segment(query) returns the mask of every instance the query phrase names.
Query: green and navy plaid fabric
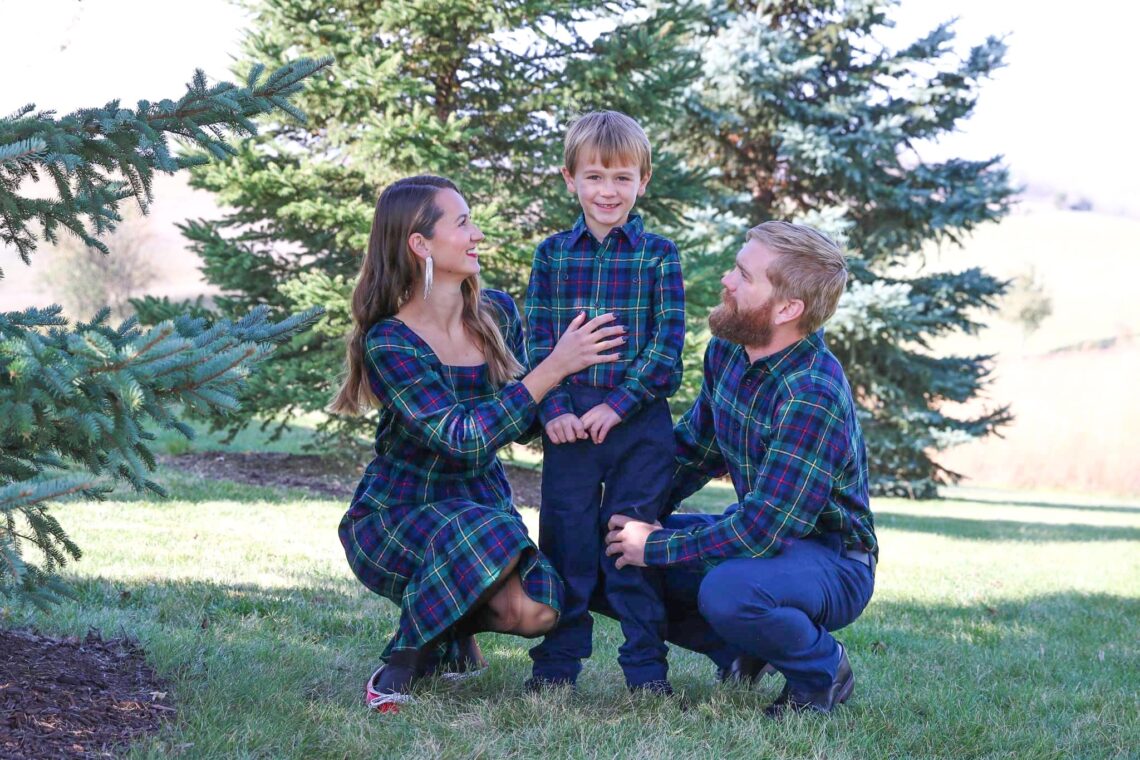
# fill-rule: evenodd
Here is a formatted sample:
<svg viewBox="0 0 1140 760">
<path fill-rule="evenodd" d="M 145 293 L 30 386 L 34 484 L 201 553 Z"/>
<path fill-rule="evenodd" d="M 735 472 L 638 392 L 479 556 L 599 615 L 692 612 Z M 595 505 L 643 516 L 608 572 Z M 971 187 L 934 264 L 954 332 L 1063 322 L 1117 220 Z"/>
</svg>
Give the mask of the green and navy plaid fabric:
<svg viewBox="0 0 1140 760">
<path fill-rule="evenodd" d="M 744 347 L 713 337 L 705 353 L 703 383 L 698 399 L 675 426 L 676 462 L 673 486 L 667 503 L 674 507 L 714 477 L 729 473 L 738 499 L 723 519 L 687 530 L 659 530 L 650 535 L 645 548 L 645 562 L 651 566 L 720 562 L 727 559 L 776 555 L 788 540 L 832 531 L 842 533 L 846 548 L 878 552 L 870 508 L 866 452 L 849 384 L 837 359 L 827 350 L 820 330 L 778 353 L 750 364 Z"/>
<path fill-rule="evenodd" d="M 564 383 L 610 389 L 604 400 L 623 420 L 647 400 L 670 397 L 679 387 L 682 367 L 681 356 L 684 340 L 684 288 L 677 248 L 671 240 L 644 231 L 640 216 L 631 214 L 626 224 L 613 230 L 600 244 L 589 231 L 582 215 L 572 229 L 552 235 L 537 247 L 525 303 L 529 352 L 533 365 L 545 359 L 575 316 L 584 310 L 590 318 L 612 311 L 628 331 L 619 362 L 596 364 L 565 379 Z M 568 392 L 562 387 L 552 390 L 543 400 L 539 412 L 542 423 L 572 411 Z"/>
<path fill-rule="evenodd" d="M 523 384 L 513 381 L 498 389 L 490 382 L 485 365 L 469 367 L 443 365 L 424 341 L 401 322 L 391 317 L 378 323 L 367 333 L 365 347 L 369 380 L 381 406 L 374 458 L 367 468 L 338 531 L 352 571 L 369 589 L 400 604 L 402 612 L 397 634 L 389 649 L 419 648 L 456 622 L 514 558 L 523 555 L 520 565 L 524 590 L 534 599 L 560 610 L 562 582 L 528 537 L 522 519 L 512 506 L 510 487 L 496 453 L 499 448 L 530 433 L 537 406 Z M 522 324 L 512 298 L 498 291 L 484 291 L 484 295 L 501 313 L 504 338 L 525 365 Z"/>
<path fill-rule="evenodd" d="M 524 591 L 533 599 L 561 611 L 563 587 L 561 579 L 529 539 L 519 514 L 511 507 L 488 507 L 461 498 L 422 504 L 404 504 L 378 509 L 351 509 L 342 520 L 338 533 L 353 572 L 368 589 L 397 603 L 401 612 L 397 630 L 386 651 L 422 648 L 454 625 L 498 578 L 514 558 L 521 556 L 518 566 Z"/>
</svg>

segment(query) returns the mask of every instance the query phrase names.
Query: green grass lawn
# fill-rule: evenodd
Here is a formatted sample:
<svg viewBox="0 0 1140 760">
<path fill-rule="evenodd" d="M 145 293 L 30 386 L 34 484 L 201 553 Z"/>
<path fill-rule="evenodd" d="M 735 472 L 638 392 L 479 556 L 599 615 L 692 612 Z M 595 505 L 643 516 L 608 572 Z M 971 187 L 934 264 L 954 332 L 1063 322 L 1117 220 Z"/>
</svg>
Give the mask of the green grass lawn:
<svg viewBox="0 0 1140 760">
<path fill-rule="evenodd" d="M 578 695 L 524 696 L 521 685 L 528 672 L 527 641 L 502 635 L 480 637 L 492 665 L 485 676 L 454 688 L 432 683 L 413 707 L 394 717 L 368 713 L 361 704 L 362 685 L 395 623 L 395 605 L 371 595 L 350 576 L 334 530 L 345 506 L 285 492 L 190 480 L 163 471 L 174 498 L 161 503 L 143 499 L 60 505 L 57 514 L 87 554 L 70 575 L 80 597 L 45 616 L 21 607 L 0 613 L 3 625 L 82 635 L 92 626 L 104 635 L 137 637 L 174 692 L 178 715 L 163 733 L 132 748 L 131 757 L 537 757 L 1084 758 L 1140 756 L 1140 708 L 1137 685 L 1140 656 L 1140 506 L 1089 502 L 876 501 L 882 552 L 877 592 L 864 617 L 838 635 L 848 647 L 858 683 L 853 700 L 832 717 L 796 716 L 775 724 L 760 714 L 779 689 L 779 678 L 754 691 L 713 685 L 713 665 L 697 655 L 673 651 L 671 680 L 687 696 L 689 710 L 663 700 L 627 697 L 616 661 L 617 625 L 604 619 L 596 627 L 595 658 L 586 665 Z M 714 485 L 699 495 L 699 505 L 710 508 L 730 499 L 725 488 Z"/>
<path fill-rule="evenodd" d="M 260 430 L 259 423 L 254 423 L 240 431 L 231 441 L 225 443 L 226 431 L 210 431 L 206 425 L 194 424 L 195 437 L 189 440 L 176 430 L 159 428 L 155 429 L 156 440 L 150 445 L 154 453 L 175 455 L 203 451 L 280 453 L 291 454 L 313 453 L 306 450 L 305 446 L 313 441 L 315 427 L 321 420 L 321 415 L 314 413 L 292 419 L 290 427 L 274 440 L 270 440 L 277 424 L 272 422 L 265 431 Z"/>
</svg>

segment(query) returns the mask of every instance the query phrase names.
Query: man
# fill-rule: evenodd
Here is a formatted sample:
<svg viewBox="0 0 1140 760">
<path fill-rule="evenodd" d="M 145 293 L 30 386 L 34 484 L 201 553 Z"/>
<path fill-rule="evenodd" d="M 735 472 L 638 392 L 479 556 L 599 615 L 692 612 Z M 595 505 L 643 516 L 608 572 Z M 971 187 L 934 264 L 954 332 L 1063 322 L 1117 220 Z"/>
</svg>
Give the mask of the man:
<svg viewBox="0 0 1140 760">
<path fill-rule="evenodd" d="M 729 473 L 739 501 L 722 515 L 673 515 L 660 527 L 617 515 L 611 520 L 606 549 L 622 565 L 665 568 L 671 640 L 714 657 L 725 676 L 755 677 L 766 663 L 786 676 L 786 687 L 766 712 L 774 717 L 787 709 L 829 712 L 850 697 L 855 682 L 846 651 L 829 633 L 855 621 L 872 596 L 878 548 L 869 505 L 866 453 L 850 388 L 837 359 L 825 348 L 820 327 L 834 312 L 848 277 L 844 256 L 834 242 L 807 226 L 769 221 L 750 230 L 733 267 L 723 278 L 723 302 L 708 317 L 713 338 L 705 354 L 703 387 L 697 400 L 675 427 L 675 474 L 668 503 L 674 507 L 714 477 Z"/>
</svg>

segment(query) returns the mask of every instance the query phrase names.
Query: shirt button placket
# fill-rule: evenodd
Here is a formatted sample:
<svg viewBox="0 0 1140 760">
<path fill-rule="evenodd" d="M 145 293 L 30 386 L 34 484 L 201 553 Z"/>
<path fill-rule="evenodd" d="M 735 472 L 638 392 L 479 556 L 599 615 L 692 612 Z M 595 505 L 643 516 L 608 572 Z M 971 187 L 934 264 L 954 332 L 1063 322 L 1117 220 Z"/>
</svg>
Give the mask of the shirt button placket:
<svg viewBox="0 0 1140 760">
<path fill-rule="evenodd" d="M 595 286 L 591 306 L 591 317 L 595 317 L 600 315 L 600 308 L 602 301 L 602 293 L 601 295 L 604 253 L 609 243 L 610 238 L 608 235 L 603 242 L 595 250 L 593 268 L 593 281 Z"/>
</svg>

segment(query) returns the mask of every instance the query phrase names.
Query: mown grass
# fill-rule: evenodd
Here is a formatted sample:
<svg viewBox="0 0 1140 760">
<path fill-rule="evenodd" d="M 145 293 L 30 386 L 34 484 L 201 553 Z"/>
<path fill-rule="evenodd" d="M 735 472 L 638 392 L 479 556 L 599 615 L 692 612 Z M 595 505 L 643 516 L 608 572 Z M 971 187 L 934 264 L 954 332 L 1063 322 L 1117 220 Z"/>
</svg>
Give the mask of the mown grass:
<svg viewBox="0 0 1140 760">
<path fill-rule="evenodd" d="M 159 429 L 155 431 L 156 439 L 150 446 L 155 453 L 173 455 L 204 451 L 243 452 L 251 451 L 292 454 L 312 453 L 305 446 L 313 442 L 315 426 L 321 421 L 321 415 L 315 413 L 301 416 L 290 420 L 290 427 L 274 438 L 277 423 L 271 420 L 263 431 L 259 421 L 238 432 L 232 439 L 227 441 L 227 431 L 210 431 L 205 424 L 194 424 L 195 438 L 188 439 L 174 429 Z"/>
<path fill-rule="evenodd" d="M 175 496 L 165 503 L 143 499 L 60 505 L 57 513 L 87 554 L 69 576 L 80 597 L 45 616 L 21 607 L 4 611 L 2 625 L 65 632 L 137 637 L 176 696 L 177 717 L 162 733 L 131 748 L 130 757 L 552 757 L 1065 758 L 1136 757 L 1140 746 L 1140 707 L 1136 683 L 1140 643 L 1140 505 L 1108 504 L 877 501 L 882 555 L 876 596 L 863 617 L 839 635 L 849 649 L 858 680 L 854 700 L 832 717 L 799 716 L 774 724 L 760 713 L 780 687 L 778 678 L 753 691 L 714 685 L 712 664 L 679 649 L 671 653 L 672 681 L 685 695 L 685 703 L 628 697 L 615 660 L 619 631 L 608 619 L 595 625 L 596 654 L 584 671 L 578 695 L 524 696 L 528 641 L 499 635 L 480 637 L 492 664 L 487 675 L 457 687 L 429 683 L 417 705 L 393 717 L 368 713 L 361 705 L 361 688 L 395 622 L 395 605 L 370 595 L 350 575 L 334 532 L 344 505 L 286 492 L 164 475 Z M 730 498 L 725 488 L 715 484 L 698 496 L 697 506 L 716 509 Z"/>
</svg>

